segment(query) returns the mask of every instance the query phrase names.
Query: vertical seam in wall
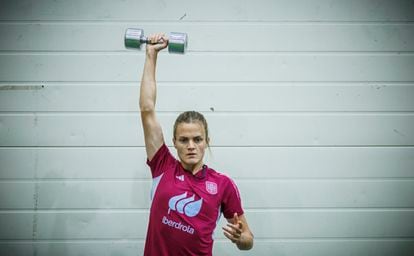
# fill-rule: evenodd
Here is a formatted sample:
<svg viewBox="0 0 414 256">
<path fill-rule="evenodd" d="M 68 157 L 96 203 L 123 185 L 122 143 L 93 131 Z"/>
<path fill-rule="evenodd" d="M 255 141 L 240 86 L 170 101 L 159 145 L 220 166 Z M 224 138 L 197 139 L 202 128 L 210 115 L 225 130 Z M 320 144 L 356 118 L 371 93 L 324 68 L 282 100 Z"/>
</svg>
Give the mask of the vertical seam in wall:
<svg viewBox="0 0 414 256">
<path fill-rule="evenodd" d="M 35 242 L 37 240 L 38 224 L 38 214 L 37 209 L 38 211 L 39 193 L 38 172 L 38 148 L 36 148 L 34 152 L 34 184 L 34 188 L 33 203 L 34 201 L 33 210 L 34 208 L 32 219 L 32 254 L 33 256 L 37 256 L 37 246 Z M 34 114 L 33 127 L 34 128 L 36 132 L 35 133 L 36 145 L 38 140 L 37 128 L 38 118 L 35 112 Z"/>
</svg>

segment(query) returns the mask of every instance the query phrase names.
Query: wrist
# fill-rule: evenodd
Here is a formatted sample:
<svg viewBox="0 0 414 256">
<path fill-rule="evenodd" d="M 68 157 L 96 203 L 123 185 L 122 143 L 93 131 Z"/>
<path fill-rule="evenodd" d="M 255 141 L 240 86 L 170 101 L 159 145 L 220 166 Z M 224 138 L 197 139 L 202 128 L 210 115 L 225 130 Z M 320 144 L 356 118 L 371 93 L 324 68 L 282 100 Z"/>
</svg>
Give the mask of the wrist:
<svg viewBox="0 0 414 256">
<path fill-rule="evenodd" d="M 156 59 L 158 54 L 159 53 L 155 50 L 147 50 L 146 53 L 146 58 L 149 59 Z"/>
</svg>

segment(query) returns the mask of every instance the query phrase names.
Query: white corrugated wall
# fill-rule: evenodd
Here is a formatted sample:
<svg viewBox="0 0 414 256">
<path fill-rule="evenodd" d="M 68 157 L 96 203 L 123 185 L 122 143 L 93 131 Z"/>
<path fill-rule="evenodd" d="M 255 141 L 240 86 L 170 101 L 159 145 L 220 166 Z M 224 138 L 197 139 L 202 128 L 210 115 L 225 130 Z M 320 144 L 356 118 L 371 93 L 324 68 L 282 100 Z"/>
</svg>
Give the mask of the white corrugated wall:
<svg viewBox="0 0 414 256">
<path fill-rule="evenodd" d="M 240 0 L 220 1 L 174 0 L 89 0 L 56 1 L 50 0 L 1 0 L 0 5 L 0 255 L 142 255 L 148 217 L 150 177 L 145 161 L 143 138 L 138 109 L 138 93 L 145 52 L 125 50 L 123 43 L 124 30 L 129 27 L 143 28 L 147 33 L 175 31 L 187 32 L 189 36 L 188 53 L 183 56 L 164 53 L 159 57 L 158 76 L 159 89 L 158 108 L 165 135 L 170 145 L 173 120 L 180 111 L 192 109 L 204 112 L 211 126 L 212 148 L 207 160 L 211 166 L 232 176 L 240 187 L 247 218 L 255 235 L 255 247 L 252 251 L 240 252 L 218 232 L 214 250 L 216 255 L 286 255 L 290 256 L 359 255 L 363 256 L 414 255 L 414 1 L 406 0 Z"/>
</svg>

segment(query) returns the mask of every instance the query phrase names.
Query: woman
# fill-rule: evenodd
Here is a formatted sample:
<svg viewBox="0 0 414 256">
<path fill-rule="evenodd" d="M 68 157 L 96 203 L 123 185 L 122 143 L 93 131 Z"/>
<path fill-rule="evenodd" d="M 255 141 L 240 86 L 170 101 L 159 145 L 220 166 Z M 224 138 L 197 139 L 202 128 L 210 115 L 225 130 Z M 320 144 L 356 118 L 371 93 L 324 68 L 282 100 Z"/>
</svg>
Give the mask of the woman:
<svg viewBox="0 0 414 256">
<path fill-rule="evenodd" d="M 192 111 L 182 113 L 177 119 L 174 126 L 173 142 L 178 154 L 179 161 L 174 158 L 165 144 L 161 126 L 156 117 L 155 109 L 156 95 L 156 89 L 155 72 L 158 52 L 167 47 L 168 41 L 164 34 L 158 34 L 148 37 L 153 44 L 146 44 L 146 57 L 140 91 L 140 103 L 141 117 L 144 131 L 146 151 L 148 159 L 147 163 L 150 167 L 153 179 L 153 186 L 151 194 L 152 202 L 144 254 L 148 256 L 175 255 L 212 255 L 213 232 L 222 212 L 228 222 L 227 226 L 222 228 L 225 236 L 234 243 L 241 250 L 250 250 L 253 245 L 253 236 L 248 226 L 241 204 L 241 200 L 236 186 L 231 179 L 204 165 L 203 160 L 205 149 L 209 146 L 208 125 L 202 114 Z"/>
</svg>

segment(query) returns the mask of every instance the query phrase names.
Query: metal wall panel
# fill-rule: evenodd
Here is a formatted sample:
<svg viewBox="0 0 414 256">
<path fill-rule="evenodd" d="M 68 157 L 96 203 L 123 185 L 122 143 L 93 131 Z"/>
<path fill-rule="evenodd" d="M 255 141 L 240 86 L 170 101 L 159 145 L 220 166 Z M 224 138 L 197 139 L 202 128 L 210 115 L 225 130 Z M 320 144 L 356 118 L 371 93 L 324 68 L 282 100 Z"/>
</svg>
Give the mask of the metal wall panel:
<svg viewBox="0 0 414 256">
<path fill-rule="evenodd" d="M 212 167 L 233 177 L 240 189 L 248 221 L 255 235 L 255 247 L 249 252 L 238 251 L 217 229 L 214 255 L 316 255 L 411 256 L 414 251 L 414 72 L 414 3 L 409 0 L 274 0 L 224 1 L 94 0 L 88 1 L 6 0 L 0 2 L 0 158 L 0 255 L 142 255 L 148 219 L 150 175 L 147 167 L 138 108 L 138 90 L 145 52 L 125 50 L 122 36 L 127 27 L 141 27 L 148 33 L 160 31 L 185 31 L 190 37 L 188 52 L 184 57 L 160 53 L 158 70 L 159 94 L 157 107 L 167 142 L 171 147 L 172 122 L 179 112 L 190 109 L 201 111 L 206 115 L 211 129 L 212 147 L 205 160 Z"/>
</svg>

